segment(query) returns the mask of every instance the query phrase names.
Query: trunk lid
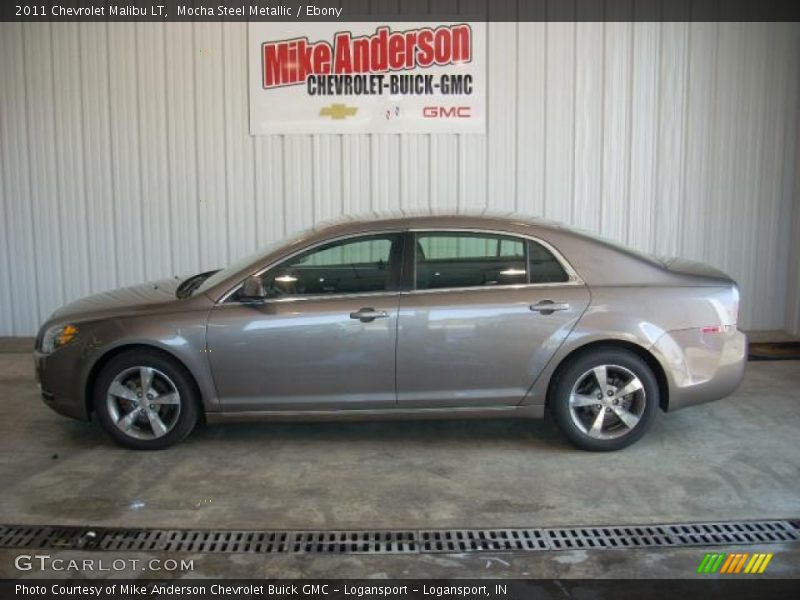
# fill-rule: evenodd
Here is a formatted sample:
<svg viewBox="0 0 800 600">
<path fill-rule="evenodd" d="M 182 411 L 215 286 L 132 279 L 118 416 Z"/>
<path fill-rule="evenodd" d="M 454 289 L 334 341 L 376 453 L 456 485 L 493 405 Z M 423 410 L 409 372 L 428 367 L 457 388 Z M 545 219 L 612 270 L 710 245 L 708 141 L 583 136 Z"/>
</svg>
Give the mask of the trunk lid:
<svg viewBox="0 0 800 600">
<path fill-rule="evenodd" d="M 689 260 L 677 257 L 660 257 L 660 260 L 667 269 L 671 272 L 682 275 L 712 279 L 721 282 L 735 285 L 735 281 L 727 274 L 721 270 L 701 262 Z"/>
</svg>

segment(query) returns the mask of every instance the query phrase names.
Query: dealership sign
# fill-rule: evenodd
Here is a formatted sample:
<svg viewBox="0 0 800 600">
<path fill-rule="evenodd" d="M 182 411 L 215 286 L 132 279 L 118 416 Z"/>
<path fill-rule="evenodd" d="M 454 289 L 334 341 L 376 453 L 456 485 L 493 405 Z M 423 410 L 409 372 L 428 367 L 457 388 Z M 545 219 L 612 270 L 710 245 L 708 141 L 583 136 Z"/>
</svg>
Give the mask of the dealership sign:
<svg viewBox="0 0 800 600">
<path fill-rule="evenodd" d="M 287 23 L 251 22 L 249 27 L 250 121 L 252 134 L 323 133 L 483 133 L 485 129 L 485 60 L 486 50 L 485 23 L 442 23 Z"/>
</svg>

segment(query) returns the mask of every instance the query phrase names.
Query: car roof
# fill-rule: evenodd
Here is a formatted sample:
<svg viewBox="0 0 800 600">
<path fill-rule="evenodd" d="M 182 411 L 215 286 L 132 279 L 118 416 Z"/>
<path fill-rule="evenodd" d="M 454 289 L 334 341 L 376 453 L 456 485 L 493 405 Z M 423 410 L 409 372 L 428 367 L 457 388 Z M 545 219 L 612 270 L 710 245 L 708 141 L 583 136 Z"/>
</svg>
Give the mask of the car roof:
<svg viewBox="0 0 800 600">
<path fill-rule="evenodd" d="M 494 213 L 486 211 L 478 213 L 439 213 L 419 211 L 393 213 L 377 212 L 340 218 L 316 224 L 310 232 L 321 235 L 356 233 L 365 229 L 442 228 L 492 230 L 529 234 L 538 229 L 574 231 L 557 222 L 513 213 Z"/>
</svg>

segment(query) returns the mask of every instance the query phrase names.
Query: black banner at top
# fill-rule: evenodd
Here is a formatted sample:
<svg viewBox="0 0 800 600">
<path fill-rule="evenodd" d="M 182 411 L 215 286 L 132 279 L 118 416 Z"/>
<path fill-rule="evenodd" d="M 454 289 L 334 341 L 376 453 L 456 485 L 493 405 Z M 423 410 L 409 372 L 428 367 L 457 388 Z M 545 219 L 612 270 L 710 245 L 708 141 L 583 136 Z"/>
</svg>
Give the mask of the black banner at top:
<svg viewBox="0 0 800 600">
<path fill-rule="evenodd" d="M 181 22 L 204 21 L 366 21 L 381 20 L 404 21 L 450 20 L 521 21 L 800 21 L 800 1 L 796 0 L 316 0 L 309 2 L 297 0 L 10 0 L 0 3 L 0 21 L 57 22 L 104 21 L 108 22 L 165 21 Z"/>
</svg>

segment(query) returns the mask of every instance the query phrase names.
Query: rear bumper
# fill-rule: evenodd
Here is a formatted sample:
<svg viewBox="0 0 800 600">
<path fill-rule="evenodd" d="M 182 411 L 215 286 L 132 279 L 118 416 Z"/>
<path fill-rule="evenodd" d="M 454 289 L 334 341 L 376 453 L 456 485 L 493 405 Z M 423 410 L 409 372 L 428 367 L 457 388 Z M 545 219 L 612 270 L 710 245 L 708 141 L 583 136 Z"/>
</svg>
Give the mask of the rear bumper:
<svg viewBox="0 0 800 600">
<path fill-rule="evenodd" d="M 669 399 L 668 410 L 674 410 L 723 398 L 736 390 L 744 376 L 747 357 L 747 344 L 746 335 L 734 328 L 718 333 L 704 333 L 698 329 L 691 329 L 668 332 L 661 336 L 652 349 L 665 368 L 669 387 Z"/>
<path fill-rule="evenodd" d="M 34 351 L 34 362 L 36 379 L 40 388 L 42 399 L 47 406 L 56 412 L 65 416 L 82 420 L 90 420 L 81 394 L 78 392 L 79 386 L 77 380 L 76 368 L 78 363 L 73 355 L 75 348 L 65 347 L 47 355 Z"/>
</svg>

